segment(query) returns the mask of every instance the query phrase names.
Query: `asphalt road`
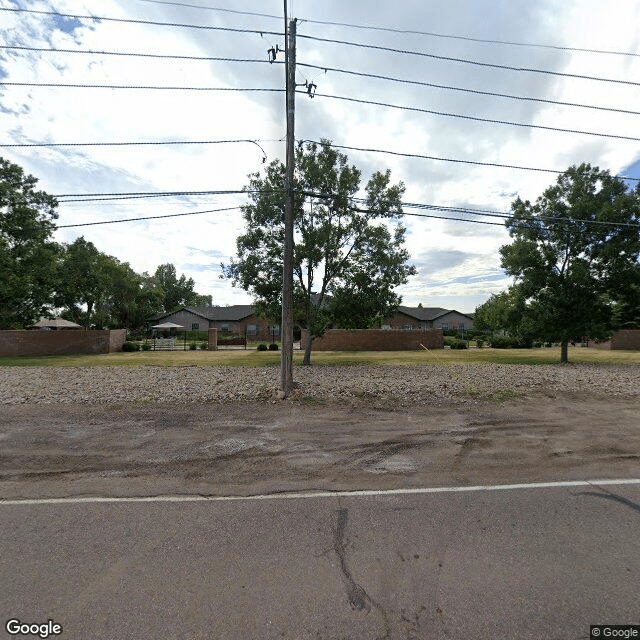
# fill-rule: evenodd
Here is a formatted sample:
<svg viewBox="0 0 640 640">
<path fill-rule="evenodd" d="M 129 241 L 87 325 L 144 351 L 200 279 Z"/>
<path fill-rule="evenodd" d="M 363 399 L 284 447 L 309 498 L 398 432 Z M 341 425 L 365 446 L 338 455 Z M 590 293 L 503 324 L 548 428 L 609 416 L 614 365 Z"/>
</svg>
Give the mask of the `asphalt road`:
<svg viewBox="0 0 640 640">
<path fill-rule="evenodd" d="M 562 640 L 589 638 L 590 624 L 640 624 L 640 485 L 609 485 L 431 493 L 425 494 L 231 500 L 33 504 L 0 504 L 0 610 L 3 626 L 11 618 L 38 623 L 51 619 L 62 626 L 63 640 L 188 639 L 403 640 L 507 639 Z"/>
</svg>

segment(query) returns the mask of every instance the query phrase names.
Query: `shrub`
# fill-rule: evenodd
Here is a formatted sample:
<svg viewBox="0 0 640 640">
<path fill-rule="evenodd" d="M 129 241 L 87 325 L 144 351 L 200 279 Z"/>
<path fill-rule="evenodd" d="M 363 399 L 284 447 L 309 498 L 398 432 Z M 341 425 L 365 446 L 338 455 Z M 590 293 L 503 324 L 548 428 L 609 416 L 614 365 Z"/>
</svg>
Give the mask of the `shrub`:
<svg viewBox="0 0 640 640">
<path fill-rule="evenodd" d="M 477 339 L 476 342 L 478 348 L 482 348 L 484 345 L 484 340 L 482 339 Z"/>
<path fill-rule="evenodd" d="M 189 345 L 189 349 L 192 350 L 196 350 L 197 348 L 197 344 L 195 342 L 191 342 Z"/>
<path fill-rule="evenodd" d="M 267 345 L 263 343 L 261 343 L 257 345 L 257 351 L 267 351 L 268 349 Z"/>
<path fill-rule="evenodd" d="M 272 344 L 269 344 L 268 349 L 270 351 L 278 351 L 279 347 L 278 344 L 274 343 L 270 343 Z"/>
<path fill-rule="evenodd" d="M 137 343 L 128 341 L 123 344 L 122 349 L 123 352 L 131 352 L 138 351 L 140 347 L 141 346 Z"/>
<path fill-rule="evenodd" d="M 147 341 L 146 341 L 141 345 L 142 351 L 150 351 L 152 347 L 151 343 Z"/>
<path fill-rule="evenodd" d="M 494 348 L 503 349 L 515 349 L 532 348 L 533 342 L 531 339 L 508 336 L 493 336 L 490 340 L 490 346 Z"/>
<path fill-rule="evenodd" d="M 208 342 L 204 342 L 200 345 L 200 349 L 203 350 L 208 350 Z"/>
<path fill-rule="evenodd" d="M 446 346 L 448 346 L 452 349 L 468 349 L 468 344 L 466 341 L 453 338 L 445 338 L 444 342 Z"/>
</svg>

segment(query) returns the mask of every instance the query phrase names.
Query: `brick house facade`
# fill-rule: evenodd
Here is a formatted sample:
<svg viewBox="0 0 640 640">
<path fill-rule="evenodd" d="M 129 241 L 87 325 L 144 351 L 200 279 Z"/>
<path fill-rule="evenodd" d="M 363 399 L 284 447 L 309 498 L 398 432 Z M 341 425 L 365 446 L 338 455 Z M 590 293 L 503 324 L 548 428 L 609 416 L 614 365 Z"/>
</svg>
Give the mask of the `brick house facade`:
<svg viewBox="0 0 640 640">
<path fill-rule="evenodd" d="M 397 313 L 383 323 L 382 327 L 386 329 L 398 329 L 409 330 L 438 328 L 444 331 L 449 330 L 468 331 L 473 329 L 473 317 L 454 310 L 449 310 L 441 308 L 411 307 L 400 306 Z"/>
<path fill-rule="evenodd" d="M 171 322 L 183 326 L 187 330 L 196 330 L 207 331 L 211 328 L 217 328 L 220 334 L 246 335 L 249 339 L 264 340 L 279 339 L 280 335 L 279 325 L 256 316 L 252 305 L 234 305 L 225 307 L 215 307 L 217 306 L 190 308 L 184 307 L 173 312 L 155 316 L 149 320 L 149 326 L 166 322 Z"/>
</svg>

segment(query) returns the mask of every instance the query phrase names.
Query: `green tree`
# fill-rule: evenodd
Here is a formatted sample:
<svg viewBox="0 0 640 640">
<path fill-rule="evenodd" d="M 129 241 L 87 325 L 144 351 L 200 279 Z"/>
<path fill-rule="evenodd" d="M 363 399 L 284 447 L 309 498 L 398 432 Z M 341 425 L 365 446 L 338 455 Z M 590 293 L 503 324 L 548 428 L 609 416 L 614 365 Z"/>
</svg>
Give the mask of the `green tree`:
<svg viewBox="0 0 640 640">
<path fill-rule="evenodd" d="M 483 331 L 509 331 L 514 332 L 519 318 L 521 314 L 521 299 L 517 287 L 512 287 L 507 291 L 496 294 L 492 294 L 486 302 L 476 307 L 474 315 L 474 328 Z"/>
<path fill-rule="evenodd" d="M 374 173 L 364 187 L 364 196 L 358 205 L 355 200 L 361 188 L 361 172 L 327 142 L 320 145 L 309 144 L 296 150 L 294 217 L 294 317 L 298 325 L 309 330 L 310 338 L 302 363 L 310 364 L 312 341 L 336 322 L 345 327 L 365 327 L 374 325 L 395 311 L 402 300 L 392 289 L 406 282 L 415 269 L 407 264 L 409 254 L 404 248 L 405 228 L 401 225 L 403 184 L 391 184 L 390 173 Z M 222 264 L 222 277 L 232 278 L 233 286 L 238 286 L 251 293 L 260 314 L 273 319 L 281 317 L 282 251 L 284 240 L 285 166 L 277 159 L 267 167 L 264 175 L 252 173 L 247 190 L 250 202 L 242 208 L 247 231 L 236 239 L 238 258 L 227 265 Z"/>
<path fill-rule="evenodd" d="M 515 278 L 522 300 L 527 302 L 519 323 L 543 339 L 561 342 L 561 362 L 568 362 L 568 343 L 585 338 L 598 339 L 606 336 L 614 324 L 613 311 L 616 305 L 625 303 L 625 286 L 632 274 L 637 272 L 640 249 L 640 190 L 628 191 L 621 180 L 587 164 L 571 167 L 533 203 L 517 199 L 512 205 L 512 215 L 506 223 L 514 242 L 501 248 L 502 267 Z"/>
<path fill-rule="evenodd" d="M 83 237 L 79 237 L 72 243 L 64 246 L 61 252 L 58 268 L 58 284 L 55 299 L 56 306 L 64 308 L 64 316 L 73 321 L 88 326 L 92 325 L 95 305 L 108 294 L 109 279 L 104 256 L 91 242 L 87 241 Z"/>
<path fill-rule="evenodd" d="M 21 328 L 34 323 L 42 315 L 50 310 L 56 283 L 55 267 L 59 246 L 51 240 L 55 225 L 57 200 L 44 192 L 36 190 L 37 179 L 24 173 L 22 168 L 0 157 L 0 329 Z"/>
<path fill-rule="evenodd" d="M 158 266 L 153 277 L 155 285 L 164 292 L 164 311 L 168 313 L 182 306 L 196 306 L 204 300 L 211 299 L 206 296 L 201 296 L 194 291 L 195 282 L 192 278 L 188 278 L 183 274 L 178 278 L 175 266 L 169 262 Z"/>
</svg>

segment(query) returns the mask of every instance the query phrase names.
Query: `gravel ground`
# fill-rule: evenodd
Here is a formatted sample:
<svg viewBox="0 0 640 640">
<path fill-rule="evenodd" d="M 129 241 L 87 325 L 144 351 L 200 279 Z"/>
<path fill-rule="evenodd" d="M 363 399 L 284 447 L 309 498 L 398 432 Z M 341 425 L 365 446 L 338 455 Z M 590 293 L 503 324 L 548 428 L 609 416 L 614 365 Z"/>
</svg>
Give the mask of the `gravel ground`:
<svg viewBox="0 0 640 640">
<path fill-rule="evenodd" d="M 553 394 L 584 394 L 614 397 L 640 397 L 640 365 L 534 365 L 478 364 L 474 365 L 372 366 L 319 366 L 295 369 L 294 377 L 300 386 L 292 395 L 292 400 L 317 400 L 341 402 L 349 398 L 370 398 L 407 403 L 436 404 L 453 399 L 469 403 L 482 399 L 500 400 L 534 393 Z M 0 399 L 4 405 L 31 404 L 149 402 L 191 403 L 198 402 L 223 403 L 231 401 L 258 400 L 275 402 L 279 377 L 279 368 L 209 367 L 0 367 Z"/>
</svg>

